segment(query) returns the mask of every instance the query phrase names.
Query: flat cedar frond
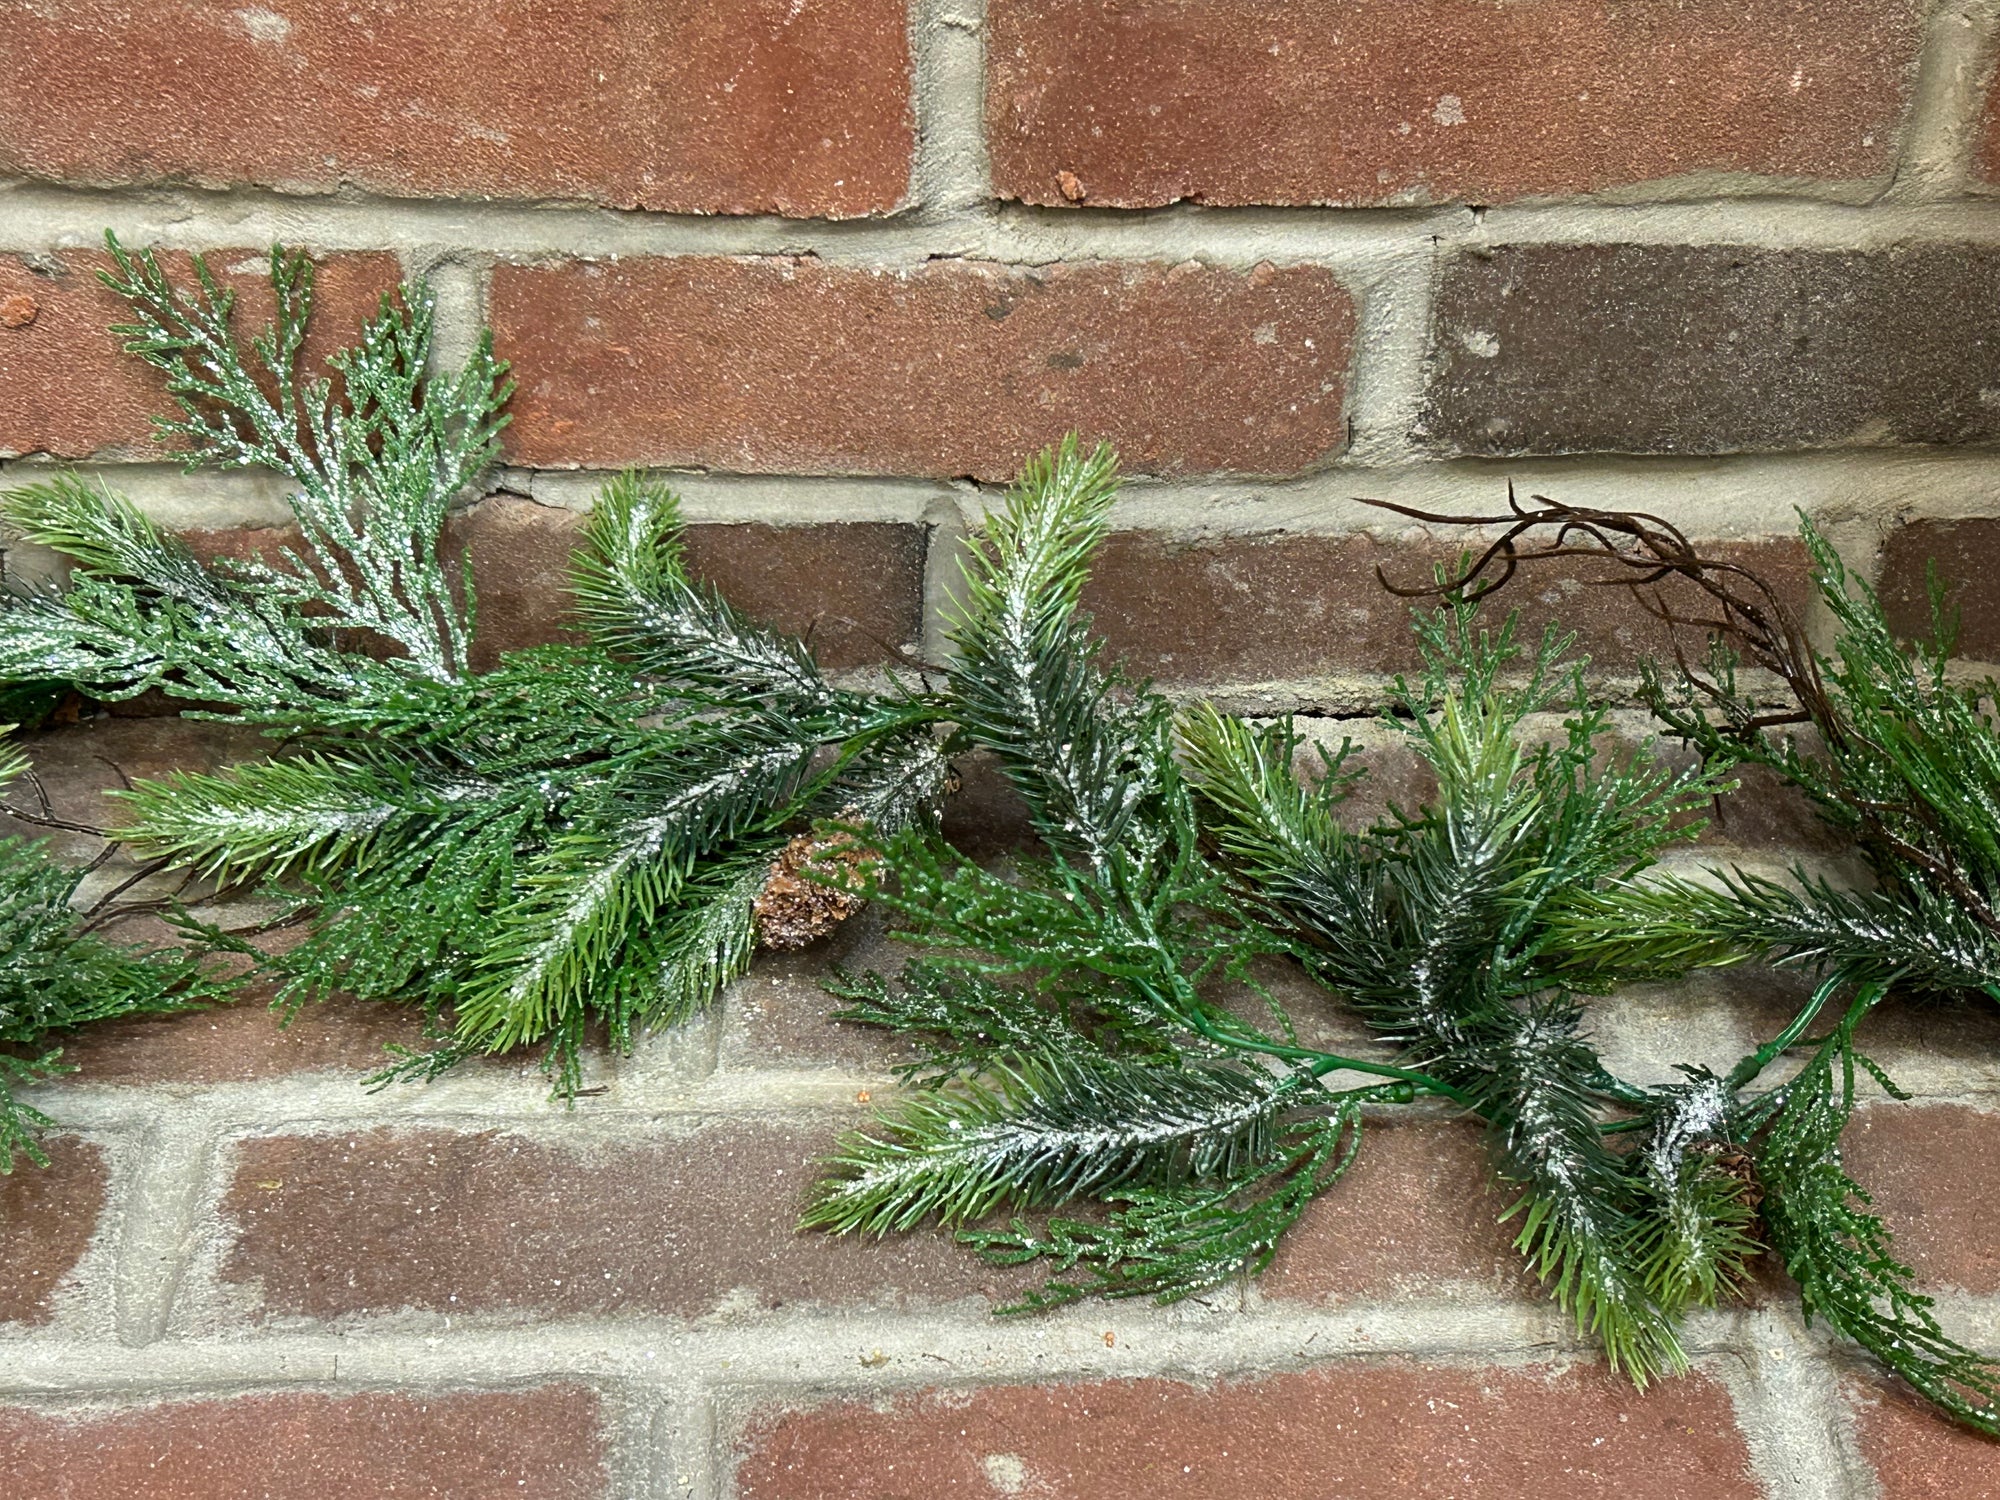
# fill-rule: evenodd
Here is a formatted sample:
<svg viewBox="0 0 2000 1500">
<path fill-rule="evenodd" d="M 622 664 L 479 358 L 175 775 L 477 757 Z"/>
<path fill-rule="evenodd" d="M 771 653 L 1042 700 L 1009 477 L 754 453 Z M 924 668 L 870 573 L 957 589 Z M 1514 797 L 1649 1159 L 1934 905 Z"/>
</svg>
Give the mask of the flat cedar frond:
<svg viewBox="0 0 2000 1500">
<path fill-rule="evenodd" d="M 0 680 L 66 679 L 106 699 L 160 688 L 196 713 L 259 725 L 287 743 L 272 761 L 143 782 L 126 794 L 126 838 L 229 882 L 262 878 L 316 919 L 299 946 L 271 960 L 284 1007 L 337 991 L 422 1005 L 438 1046 L 395 1065 L 397 1076 L 429 1076 L 471 1053 L 544 1043 L 559 1094 L 576 1089 L 581 1043 L 595 1019 L 622 1048 L 639 1027 L 685 1018 L 743 969 L 756 938 L 753 906 L 775 848 L 823 818 L 849 817 L 886 834 L 931 823 L 948 774 L 928 699 L 836 690 L 801 642 L 750 621 L 684 573 L 675 497 L 634 474 L 609 484 L 575 565 L 591 644 L 517 651 L 485 673 L 469 666 L 476 602 L 469 572 L 443 563 L 442 524 L 495 455 L 510 386 L 484 335 L 457 369 L 434 371 L 432 302 L 420 286 L 386 299 L 326 379 L 301 366 L 313 301 L 311 261 L 278 249 L 269 264 L 277 318 L 247 339 L 234 325 L 235 296 L 197 256 L 191 286 L 114 243 L 110 287 L 131 309 L 126 348 L 162 372 L 177 414 L 159 425 L 196 463 L 267 468 L 287 479 L 299 543 L 259 561 L 205 564 L 126 501 L 71 477 L 8 494 L 0 519 L 74 561 L 69 589 L 26 593 L 0 606 Z"/>
<path fill-rule="evenodd" d="M 1853 1028 L 1881 991 L 1865 986 L 1844 1020 L 1810 1058 L 1804 1070 L 1770 1099 L 1774 1108 L 1756 1157 L 1769 1240 L 1799 1287 L 1806 1315 L 1819 1317 L 1862 1346 L 1944 1411 L 1989 1435 L 2000 1436 L 2000 1364 L 1948 1338 L 1931 1311 L 1933 1300 L 1915 1289 L 1913 1270 L 1894 1259 L 1891 1232 L 1880 1218 L 1868 1212 L 1869 1197 L 1841 1166 L 1840 1138 L 1854 1110 L 1857 1067 L 1887 1081 L 1852 1045 Z"/>
</svg>

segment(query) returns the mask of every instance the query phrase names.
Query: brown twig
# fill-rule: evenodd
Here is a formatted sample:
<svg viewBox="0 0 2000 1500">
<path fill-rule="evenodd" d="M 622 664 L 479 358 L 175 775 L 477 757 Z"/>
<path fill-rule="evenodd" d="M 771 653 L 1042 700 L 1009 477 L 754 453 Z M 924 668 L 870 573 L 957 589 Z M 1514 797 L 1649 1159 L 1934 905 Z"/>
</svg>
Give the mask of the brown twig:
<svg viewBox="0 0 2000 1500">
<path fill-rule="evenodd" d="M 1766 579 L 1741 564 L 1702 555 L 1676 526 L 1648 513 L 1577 507 L 1536 494 L 1523 506 L 1510 481 L 1505 515 L 1457 516 L 1424 511 L 1396 503 L 1362 498 L 1361 503 L 1434 526 L 1501 526 L 1503 534 L 1455 577 L 1422 587 L 1399 586 L 1378 566 L 1378 580 L 1398 597 L 1480 600 L 1506 586 L 1522 564 L 1560 558 L 1586 558 L 1609 562 L 1622 571 L 1584 583 L 1628 588 L 1641 606 L 1668 626 L 1679 676 L 1688 688 L 1724 710 L 1729 737 L 1751 743 L 1767 729 L 1811 722 L 1831 752 L 1826 761 L 1832 793 L 1858 820 L 1863 840 L 1938 880 L 1988 932 L 2000 937 L 2000 916 L 1954 863 L 1910 841 L 1884 817 L 1884 807 L 1848 784 L 1842 759 L 1859 751 L 1888 759 L 1888 752 L 1838 707 L 1827 688 L 1820 661 L 1798 617 Z M 1775 714 L 1742 714 L 1721 686 L 1694 669 L 1683 648 L 1682 632 L 1690 628 L 1723 640 L 1751 665 L 1776 675 L 1796 706 Z M 1656 585 L 1678 576 L 1704 594 L 1716 612 L 1705 616 L 1674 608 Z M 1913 795 L 1895 804 L 1891 810 L 1942 837 L 1932 807 Z M 1553 535 L 1544 545 L 1522 546 L 1538 533 Z"/>
</svg>

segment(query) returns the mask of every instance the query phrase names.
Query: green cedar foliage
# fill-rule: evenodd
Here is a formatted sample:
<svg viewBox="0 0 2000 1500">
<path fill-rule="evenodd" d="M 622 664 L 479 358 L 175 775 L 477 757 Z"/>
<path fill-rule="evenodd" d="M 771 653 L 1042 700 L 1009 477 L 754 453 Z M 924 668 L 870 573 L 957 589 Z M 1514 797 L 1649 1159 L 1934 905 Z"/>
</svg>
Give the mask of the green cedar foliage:
<svg viewBox="0 0 2000 1500">
<path fill-rule="evenodd" d="M 126 796 L 131 838 L 221 882 L 272 881 L 318 916 L 309 937 L 275 963 L 283 1006 L 337 991 L 424 1005 L 437 1046 L 403 1059 L 390 1074 L 429 1075 L 468 1055 L 542 1043 L 559 1092 L 577 1087 L 580 1045 L 594 1020 L 623 1048 L 637 1029 L 686 1017 L 747 965 L 759 932 L 752 905 L 789 837 L 828 817 L 893 830 L 928 817 L 946 771 L 921 698 L 851 692 L 828 682 L 802 643 L 750 621 L 685 571 L 675 496 L 630 474 L 603 490 L 576 563 L 575 590 L 590 644 L 517 651 L 483 674 L 468 665 L 475 606 L 469 572 L 446 566 L 439 540 L 448 508 L 493 459 L 510 385 L 485 336 L 457 371 L 433 372 L 431 299 L 421 286 L 384 300 L 356 347 L 334 358 L 339 385 L 303 371 L 299 353 L 312 308 L 312 263 L 274 249 L 275 323 L 244 345 L 232 325 L 233 296 L 197 258 L 192 287 L 174 286 L 150 255 L 124 252 L 107 282 L 132 308 L 126 347 L 162 371 L 179 414 L 159 425 L 198 464 L 268 467 L 288 479 L 299 542 L 269 561 L 204 564 L 119 497 L 71 477 L 10 492 L 3 519 L 74 562 L 69 588 L 20 594 L 0 614 L 0 680 L 60 676 L 107 700 L 161 688 L 198 715 L 257 725 L 284 744 L 273 760 L 142 783 Z"/>
<path fill-rule="evenodd" d="M 36 1137 L 54 1122 L 20 1097 L 17 1091 L 74 1070 L 62 1061 L 59 1039 L 88 1024 L 122 1016 L 178 1011 L 225 998 L 229 988 L 196 948 L 152 950 L 114 943 L 92 934 L 72 901 L 84 873 L 51 860 L 41 843 L 18 837 L 0 837 L 0 1174 L 11 1173 L 19 1156 L 44 1167 L 49 1162 Z M 27 762 L 11 747 L 0 742 L 0 790 L 27 771 Z"/>
</svg>

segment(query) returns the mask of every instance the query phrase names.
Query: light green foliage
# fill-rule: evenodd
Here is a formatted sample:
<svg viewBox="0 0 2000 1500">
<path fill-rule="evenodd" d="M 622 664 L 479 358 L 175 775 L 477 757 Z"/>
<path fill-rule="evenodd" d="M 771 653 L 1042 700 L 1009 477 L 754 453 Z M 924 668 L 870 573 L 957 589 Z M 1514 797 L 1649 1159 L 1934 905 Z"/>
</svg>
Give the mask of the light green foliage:
<svg viewBox="0 0 2000 1500">
<path fill-rule="evenodd" d="M 578 557 L 576 591 L 593 644 L 518 651 L 490 672 L 472 672 L 473 584 L 439 555 L 445 513 L 493 456 L 509 386 L 484 337 L 458 371 L 433 374 L 431 301 L 421 287 L 384 301 L 355 348 L 336 358 L 340 388 L 301 370 L 299 353 L 312 306 L 310 262 L 273 251 L 277 322 L 244 345 L 232 325 L 233 297 L 197 260 L 192 288 L 173 286 L 151 258 L 114 248 L 119 272 L 108 282 L 134 309 L 126 347 L 161 370 L 180 414 L 160 425 L 198 463 L 265 466 L 287 477 L 301 544 L 266 562 L 204 564 L 121 499 L 69 477 L 7 495 L 4 520 L 75 562 L 70 588 L 18 597 L 0 615 L 0 678 L 62 676 L 111 699 L 158 687 L 201 713 L 259 725 L 286 744 L 275 760 L 141 783 L 126 796 L 132 838 L 223 881 L 271 880 L 318 917 L 305 942 L 275 962 L 287 1006 L 337 990 L 424 1005 L 438 1045 L 390 1071 L 427 1075 L 468 1054 L 544 1042 L 559 1090 L 576 1088 L 580 1045 L 593 1018 L 623 1047 L 640 1027 L 671 1023 L 699 1008 L 748 963 L 756 936 L 751 904 L 784 840 L 820 819 L 859 819 L 889 832 L 927 817 L 946 775 L 923 700 L 836 689 L 800 642 L 748 620 L 685 572 L 673 494 L 630 474 L 605 487 Z"/>
<path fill-rule="evenodd" d="M 18 1097 L 17 1090 L 73 1070 L 61 1060 L 60 1038 L 91 1023 L 129 1015 L 172 1012 L 226 997 L 228 985 L 208 968 L 199 951 L 178 948 L 150 951 L 93 936 L 71 902 L 83 873 L 57 864 L 39 843 L 16 837 L 0 837 L 0 1174 L 11 1173 L 18 1157 L 48 1165 L 36 1135 L 54 1122 Z M 26 771 L 26 760 L 0 740 L 0 791 Z"/>
</svg>

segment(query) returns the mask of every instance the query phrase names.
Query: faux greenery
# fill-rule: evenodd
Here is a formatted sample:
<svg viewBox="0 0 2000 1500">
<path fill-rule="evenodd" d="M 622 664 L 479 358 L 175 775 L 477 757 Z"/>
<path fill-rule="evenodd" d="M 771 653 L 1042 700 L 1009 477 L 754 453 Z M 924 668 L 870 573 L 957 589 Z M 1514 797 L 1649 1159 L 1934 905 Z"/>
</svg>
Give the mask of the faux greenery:
<svg viewBox="0 0 2000 1500">
<path fill-rule="evenodd" d="M 1502 1171 L 1521 1187 L 1522 1248 L 1556 1294 L 1637 1379 L 1683 1363 L 1672 1325 L 1685 1304 L 1724 1296 L 1741 1276 L 1751 1211 L 1710 1127 L 1719 1084 L 1703 1078 L 1657 1097 L 1610 1078 L 1580 1036 L 1578 1011 L 1543 952 L 1551 913 L 1640 867 L 1711 787 L 1702 776 L 1674 777 L 1643 756 L 1603 773 L 1591 769 L 1604 715 L 1582 710 L 1558 746 L 1525 748 L 1521 721 L 1572 679 L 1557 672 L 1558 641 L 1544 642 L 1528 689 L 1503 693 L 1496 674 L 1515 652 L 1509 633 L 1479 636 L 1467 611 L 1447 611 L 1425 630 L 1432 673 L 1400 691 L 1401 722 L 1444 783 L 1437 805 L 1350 836 L 1333 813 L 1354 778 L 1344 747 L 1309 791 L 1293 775 L 1298 738 L 1288 724 L 1260 731 L 1202 711 L 1183 720 L 1184 770 L 1168 705 L 1103 665 L 1077 603 L 1116 483 L 1111 455 L 1068 446 L 1029 465 L 971 561 L 948 693 L 964 742 L 993 752 L 1021 793 L 1050 854 L 995 874 L 916 833 L 883 842 L 874 882 L 920 949 L 896 984 L 874 974 L 843 982 L 852 1017 L 899 1031 L 922 1047 L 921 1092 L 842 1145 L 806 1221 L 836 1231 L 886 1232 L 937 1219 L 1001 1262 L 1047 1261 L 1054 1275 L 1027 1307 L 1093 1294 L 1182 1297 L 1267 1263 L 1283 1233 L 1361 1148 L 1362 1109 L 1435 1096 L 1489 1121 Z M 1254 960 L 1294 952 L 1401 1051 L 1393 1060 L 1353 1058 L 1303 1045 L 1292 1016 L 1254 985 Z M 996 1210 L 1061 1210 L 1082 1200 L 1103 1205 L 1094 1215 L 982 1224 Z M 1624 975 L 1607 960 L 1595 977 L 1607 989 Z M 1253 1003 L 1225 1004 L 1230 982 Z M 1616 1150 L 1619 1131 L 1646 1149 Z"/>
<path fill-rule="evenodd" d="M 684 569 L 675 497 L 658 485 L 627 475 L 601 494 L 576 565 L 576 598 L 591 644 L 520 651 L 483 674 L 469 665 L 475 615 L 470 567 L 449 567 L 440 546 L 447 510 L 493 458 L 510 386 L 485 337 L 458 370 L 433 372 L 431 299 L 421 286 L 387 298 L 328 378 L 304 369 L 300 350 L 312 311 L 312 265 L 304 255 L 272 252 L 276 322 L 245 342 L 234 326 L 234 295 L 197 257 L 192 286 L 175 286 L 152 258 L 113 244 L 111 287 L 133 310 L 125 347 L 161 371 L 178 414 L 158 425 L 197 464 L 265 467 L 290 480 L 296 541 L 265 561 L 204 563 L 114 493 L 72 477 L 11 491 L 0 514 L 17 533 L 72 560 L 69 587 L 16 595 L 0 615 L 0 681 L 58 677 L 108 700 L 159 688 L 199 715 L 257 726 L 281 744 L 272 760 L 141 783 L 126 794 L 129 839 L 224 882 L 272 881 L 317 918 L 306 941 L 277 961 L 284 1004 L 339 991 L 424 1005 L 437 1043 L 391 1071 L 428 1075 L 468 1055 L 542 1042 L 559 1091 L 577 1087 L 580 1047 L 593 1020 L 622 1048 L 642 1026 L 670 1023 L 703 1005 L 748 962 L 761 924 L 754 906 L 788 844 L 826 816 L 892 830 L 926 817 L 946 773 L 921 702 L 832 686 L 801 642 L 749 621 Z M 766 930 L 796 942 L 800 923 L 765 900 Z"/>
<path fill-rule="evenodd" d="M 1808 527 L 1840 648 L 1823 658 L 1760 580 L 1704 559 L 1651 517 L 1517 509 L 1506 542 L 1442 584 L 1453 597 L 1418 625 L 1427 671 L 1397 685 L 1388 715 L 1438 781 L 1429 803 L 1349 828 L 1340 807 L 1363 768 L 1346 744 L 1302 781 L 1298 728 L 1174 710 L 1103 660 L 1079 601 L 1117 484 L 1113 455 L 1069 442 L 1031 462 L 971 554 L 944 691 L 853 692 L 826 679 L 802 642 L 750 622 L 685 571 L 674 496 L 632 475 L 605 487 L 575 563 L 583 646 L 529 649 L 475 671 L 473 579 L 442 548 L 447 512 L 493 458 L 510 385 L 484 340 L 457 371 L 433 370 L 431 305 L 421 286 L 387 299 L 328 379 L 302 367 L 313 275 L 305 257 L 273 251 L 274 324 L 245 343 L 230 292 L 197 258 L 191 287 L 112 243 L 128 349 L 163 372 L 188 463 L 270 468 L 290 480 L 296 541 L 261 561 L 206 564 L 113 493 L 68 477 L 8 493 L 0 520 L 73 563 L 69 586 L 14 594 L 0 611 L 0 684 L 64 683 L 109 700 L 161 689 L 195 714 L 259 727 L 276 742 L 271 759 L 132 787 L 123 838 L 225 885 L 261 881 L 313 920 L 304 943 L 272 962 L 286 1006 L 339 990 L 424 1006 L 435 1045 L 388 1072 L 427 1076 L 471 1054 L 542 1043 L 559 1092 L 573 1092 L 593 1022 L 617 1044 L 697 1010 L 765 944 L 810 942 L 870 896 L 897 910 L 918 953 L 898 977 L 843 976 L 847 1013 L 914 1042 L 913 1089 L 829 1161 L 806 1222 L 838 1233 L 949 1225 L 994 1261 L 1047 1268 L 1025 1308 L 1099 1295 L 1179 1299 L 1267 1265 L 1283 1235 L 1363 1150 L 1366 1117 L 1421 1102 L 1482 1120 L 1526 1263 L 1636 1382 L 1686 1367 L 1677 1329 L 1688 1308 L 1730 1299 L 1768 1247 L 1821 1315 L 1967 1423 L 2000 1432 L 1995 1366 L 1947 1338 L 1839 1157 L 1861 1074 L 1894 1088 L 1854 1043 L 1866 1014 L 1892 988 L 2000 993 L 2000 760 L 1980 693 L 1947 680 L 1948 636 L 1909 654 Z M 1724 645 L 1707 666 L 1648 678 L 1655 712 L 1703 751 L 1705 769 L 1674 775 L 1648 752 L 1606 756 L 1607 721 L 1554 633 L 1531 648 L 1477 618 L 1475 596 L 1525 559 L 1586 550 L 1705 589 Z M 221 992 L 197 956 L 112 947 L 71 906 L 79 877 L 21 842 L 0 845 L 0 1165 L 31 1154 L 40 1120 L 11 1090 L 59 1067 L 44 1038 L 100 1016 L 190 1006 Z M 1820 985 L 1792 1023 L 1723 1076 L 1689 1065 L 1665 1087 L 1616 1078 L 1589 1043 L 1586 1000 L 1636 980 L 1763 956 L 1816 970 Z M 1734 763 L 1763 763 L 1806 789 L 1875 865 L 1870 892 L 1730 875 L 1718 886 L 1646 874 Z M 991 753 L 1025 801 L 1046 853 L 988 870 L 943 845 L 932 815 L 959 750 Z M 1257 975 L 1296 960 L 1380 1042 L 1368 1058 L 1317 1049 Z M 1735 652 L 1788 687 L 1795 703 L 1774 715 L 1737 687 Z M 1549 524 L 1556 545 L 1524 551 L 1518 539 Z M 1778 1088 L 1759 1087 L 1781 1059 L 1801 1066 Z M 1551 709 L 1565 716 L 1553 741 L 1530 732 Z"/>
<path fill-rule="evenodd" d="M 1934 569 L 1930 639 L 1898 642 L 1872 589 L 1850 575 L 1828 541 L 1802 515 L 1801 532 L 1819 597 L 1836 629 L 1832 653 L 1820 653 L 1775 586 L 1736 562 L 1706 558 L 1674 527 L 1652 515 L 1576 508 L 1538 496 L 1526 506 L 1511 495 L 1506 515 L 1456 518 L 1387 507 L 1429 523 L 1500 526 L 1500 538 L 1444 587 L 1459 601 L 1491 594 L 1524 566 L 1558 558 L 1598 559 L 1667 624 L 1707 634 L 1710 647 L 1699 665 L 1678 649 L 1674 666 L 1646 669 L 1643 695 L 1657 718 L 1716 766 L 1760 765 L 1806 793 L 1829 823 L 1853 839 L 1874 880 L 1868 888 L 1844 889 L 1801 867 L 1784 883 L 1732 869 L 1702 881 L 1671 876 L 1604 887 L 1562 913 L 1550 937 L 1564 981 L 1578 984 L 1609 960 L 1660 978 L 1756 959 L 1812 972 L 1818 987 L 1789 1028 L 1736 1071 L 1764 1066 L 1795 1045 L 1807 1053 L 1799 1076 L 1761 1099 L 1743 1099 L 1733 1073 L 1728 1138 L 1745 1143 L 1764 1197 L 1765 1238 L 1799 1284 L 1804 1309 L 1856 1340 L 1956 1418 L 2000 1436 L 2000 1368 L 1947 1339 L 1863 1191 L 1841 1168 L 1840 1141 L 1863 1072 L 1894 1097 L 1895 1085 L 1856 1048 L 1856 1032 L 1875 1005 L 1897 990 L 1938 997 L 2000 998 L 2000 742 L 1989 710 L 1994 682 L 1954 682 L 1947 670 L 1956 629 Z M 1678 579 L 1700 603 L 1696 612 L 1654 587 Z M 1842 1018 L 1816 1039 L 1805 1033 L 1844 996 Z M 1763 674 L 1758 693 L 1738 677 L 1744 665 Z M 1771 680 L 1787 701 L 1769 706 Z"/>
<path fill-rule="evenodd" d="M 114 914 L 108 907 L 87 916 L 72 903 L 86 872 L 57 864 L 40 841 L 0 836 L 0 1174 L 11 1173 L 20 1156 L 43 1167 L 49 1162 L 36 1137 L 54 1122 L 20 1098 L 17 1091 L 74 1070 L 62 1061 L 61 1039 L 85 1025 L 122 1016 L 178 1011 L 226 997 L 228 986 L 195 949 L 151 950 L 112 942 L 92 932 L 93 921 Z M 0 792 L 28 772 L 27 760 L 0 740 Z"/>
</svg>

